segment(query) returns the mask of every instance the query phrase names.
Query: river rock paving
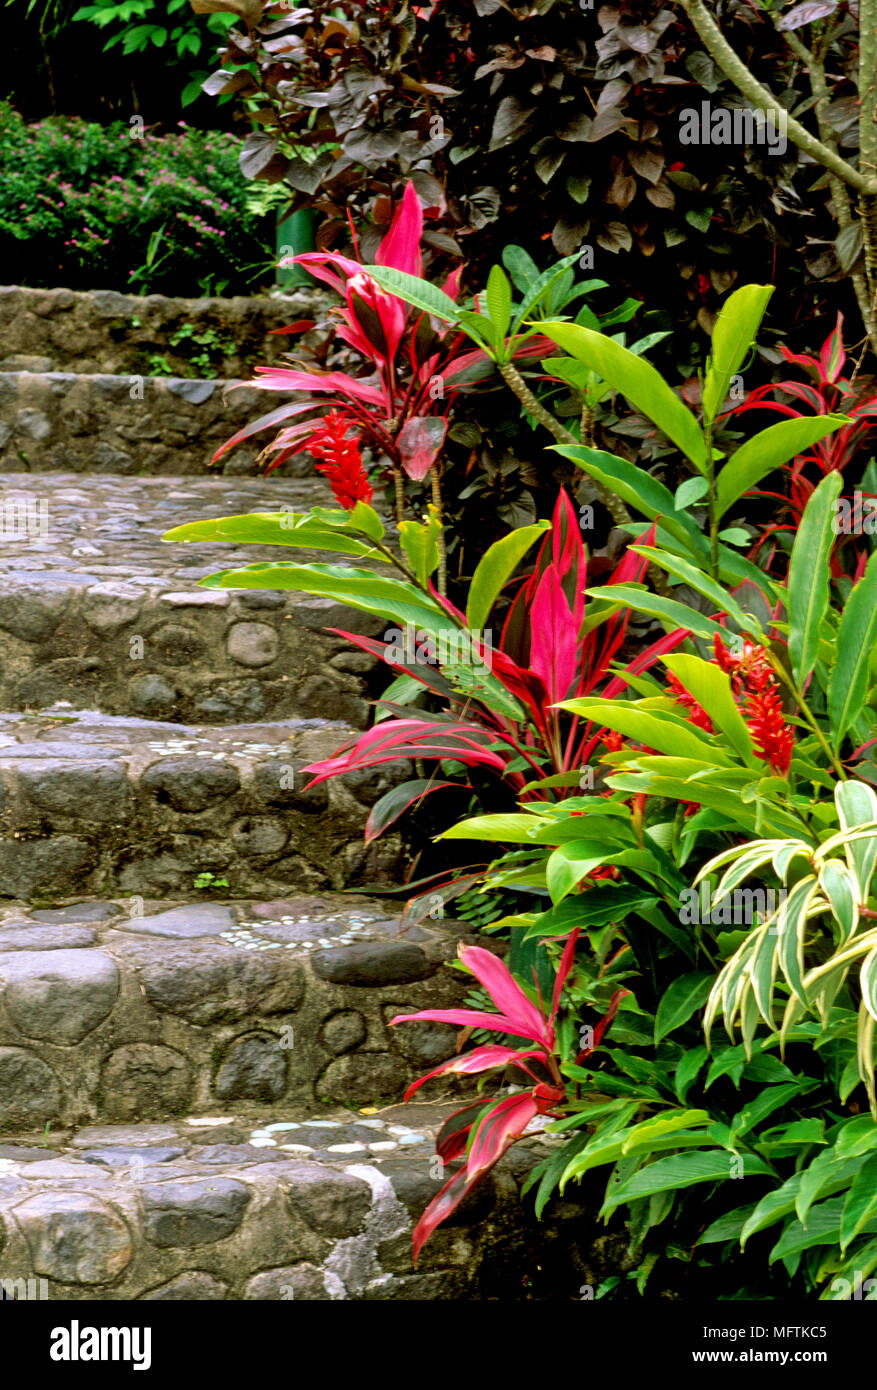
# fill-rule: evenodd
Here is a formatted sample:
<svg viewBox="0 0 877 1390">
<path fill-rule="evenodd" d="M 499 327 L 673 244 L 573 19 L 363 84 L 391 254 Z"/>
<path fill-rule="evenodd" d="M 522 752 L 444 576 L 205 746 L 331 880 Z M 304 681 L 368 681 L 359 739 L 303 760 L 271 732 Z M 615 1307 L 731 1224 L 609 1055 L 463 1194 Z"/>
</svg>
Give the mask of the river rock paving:
<svg viewBox="0 0 877 1390">
<path fill-rule="evenodd" d="M 459 1004 L 466 982 L 448 966 L 461 940 L 476 940 L 464 923 L 405 924 L 394 902 L 357 894 L 314 895 L 271 900 L 157 901 L 136 896 L 100 903 L 107 913 L 96 917 L 90 900 L 46 910 L 19 903 L 0 904 L 0 1135 L 30 1124 L 154 1120 L 198 1106 L 330 1102 L 358 1105 L 399 1097 L 414 1077 L 454 1054 L 456 1030 L 444 1024 L 389 1025 L 396 1014 Z M 314 1144 L 305 1131 L 283 1142 Z M 260 1135 L 265 1148 L 277 1145 L 271 1130 Z M 378 1142 L 358 1134 L 354 1142 Z"/>
<path fill-rule="evenodd" d="M 332 600 L 284 591 L 221 591 L 198 588 L 198 580 L 218 571 L 276 559 L 344 561 L 341 557 L 270 546 L 162 542 L 166 531 L 191 521 L 257 512 L 298 513 L 332 500 L 321 480 L 230 480 L 206 476 L 188 479 L 50 474 L 0 475 L 0 707 L 33 710 L 61 705 L 150 718 L 220 724 L 318 714 L 366 727 L 368 680 L 375 659 L 323 630 L 334 627 L 377 635 L 383 626 L 367 614 L 355 613 Z"/>
<path fill-rule="evenodd" d="M 434 1153 L 435 1135 L 454 1107 L 447 1102 L 427 1102 L 354 1112 L 329 1108 L 319 1115 L 275 1109 L 271 1121 L 259 1127 L 245 1108 L 215 1115 L 184 1115 L 169 1123 L 89 1125 L 5 1145 L 0 1150 L 0 1276 L 7 1281 L 42 1279 L 49 1299 L 327 1301 L 485 1297 L 511 1282 L 512 1296 L 525 1297 L 527 1267 L 536 1269 L 535 1241 L 547 1232 L 521 1220 L 519 1182 L 531 1164 L 551 1151 L 536 1131 L 471 1195 L 425 1249 L 416 1271 L 411 1260 L 411 1231 L 424 1206 L 448 1179 Z"/>
</svg>

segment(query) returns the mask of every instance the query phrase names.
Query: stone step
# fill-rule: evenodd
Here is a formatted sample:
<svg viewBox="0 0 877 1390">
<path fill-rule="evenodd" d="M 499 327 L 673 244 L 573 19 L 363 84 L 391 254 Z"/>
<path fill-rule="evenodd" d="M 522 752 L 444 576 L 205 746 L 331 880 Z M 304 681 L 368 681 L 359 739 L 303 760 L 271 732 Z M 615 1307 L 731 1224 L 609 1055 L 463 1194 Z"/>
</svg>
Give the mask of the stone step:
<svg viewBox="0 0 877 1390">
<path fill-rule="evenodd" d="M 384 881 L 399 865 L 399 840 L 389 835 L 364 851 L 362 838 L 368 803 L 408 773 L 404 763 L 336 778 L 309 791 L 302 765 L 333 755 L 352 733 L 346 726 L 324 720 L 293 720 L 225 727 L 180 725 L 76 711 L 63 716 L 0 714 L 0 896 L 48 900 L 75 893 L 117 892 L 153 896 L 190 891 L 197 876 L 206 872 L 226 881 L 231 895 L 282 893 L 290 888 L 312 890 Z"/>
<path fill-rule="evenodd" d="M 576 1208 L 559 1231 L 554 1220 L 534 1221 L 531 1198 L 520 1201 L 520 1181 L 535 1161 L 550 1151 L 537 1133 L 515 1148 L 427 1243 L 416 1271 L 411 1262 L 411 1231 L 427 1203 L 445 1180 L 432 1151 L 432 1138 L 449 1111 L 447 1105 L 412 1104 L 365 1115 L 322 1111 L 318 1119 L 282 1108 L 268 1125 L 255 1130 L 252 1120 L 235 1112 L 182 1118 L 172 1123 L 86 1127 L 45 1148 L 40 1133 L 0 1147 L 0 1275 L 13 1297 L 71 1301 L 221 1301 L 440 1300 L 544 1297 L 578 1298 L 583 1274 L 597 1281 L 584 1262 L 594 1244 L 593 1221 Z"/>
<path fill-rule="evenodd" d="M 244 1103 L 257 1115 L 271 1104 L 368 1106 L 401 1098 L 409 1082 L 455 1053 L 456 1029 L 440 1024 L 387 1025 L 395 1014 L 460 1005 L 467 979 L 443 963 L 454 959 L 460 940 L 476 941 L 467 925 L 450 921 L 403 925 L 398 903 L 361 894 L 329 894 L 234 902 L 218 894 L 216 899 L 89 899 L 51 910 L 17 903 L 0 906 L 0 1133 L 100 1122 L 157 1119 Z"/>
<path fill-rule="evenodd" d="M 249 377 L 255 364 L 275 362 L 288 350 L 290 339 L 271 332 L 301 318 L 318 318 L 325 309 L 327 294 L 318 288 L 296 291 L 282 297 L 247 297 L 186 299 L 153 295 L 139 297 L 108 291 L 75 292 L 71 290 L 0 286 L 0 371 L 24 370 L 149 376 L 166 372 L 181 377 L 205 375 L 191 359 L 207 356 L 217 377 Z"/>
<path fill-rule="evenodd" d="M 203 475 L 217 449 L 243 426 L 281 404 L 276 395 L 245 386 L 232 390 L 235 380 L 35 371 L 0 371 L 0 473 L 59 471 L 166 476 Z M 271 437 L 260 435 L 239 445 L 222 459 L 214 471 L 228 476 L 258 473 L 256 457 Z M 298 455 L 282 467 L 285 474 L 301 477 L 313 467 L 305 455 Z"/>
<path fill-rule="evenodd" d="M 281 547 L 163 543 L 161 537 L 169 528 L 192 520 L 257 511 L 304 510 L 332 499 L 322 480 L 188 478 L 169 485 L 165 479 L 64 474 L 0 475 L 0 708 L 41 709 L 62 702 L 122 714 L 210 723 L 319 715 L 364 727 L 369 719 L 362 681 L 375 664 L 369 656 L 322 632 L 324 625 L 374 634 L 383 630 L 379 621 L 327 600 L 287 592 L 207 591 L 196 581 L 218 570 L 275 559 L 321 558 L 343 564 L 343 556 L 315 556 Z"/>
</svg>

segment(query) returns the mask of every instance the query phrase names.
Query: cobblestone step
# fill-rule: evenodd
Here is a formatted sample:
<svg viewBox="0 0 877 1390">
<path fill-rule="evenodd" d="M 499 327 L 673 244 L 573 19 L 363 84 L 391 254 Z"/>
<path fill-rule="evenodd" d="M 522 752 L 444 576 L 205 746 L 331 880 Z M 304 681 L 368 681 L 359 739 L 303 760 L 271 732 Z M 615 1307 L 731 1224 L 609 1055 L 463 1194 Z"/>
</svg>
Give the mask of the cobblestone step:
<svg viewBox="0 0 877 1390">
<path fill-rule="evenodd" d="M 15 903 L 0 906 L 0 1133 L 94 1122 L 157 1119 L 243 1102 L 256 1110 L 277 1102 L 314 1107 L 324 1102 L 362 1106 L 400 1098 L 410 1081 L 455 1053 L 456 1029 L 439 1023 L 388 1027 L 395 1014 L 460 1004 L 467 982 L 443 963 L 454 959 L 459 940 L 475 940 L 466 924 L 445 922 L 403 927 L 397 903 L 360 894 L 322 894 L 261 901 L 113 898 L 89 899 L 48 910 Z"/>
<path fill-rule="evenodd" d="M 426 1246 L 416 1272 L 411 1263 L 411 1230 L 426 1204 L 444 1182 L 432 1152 L 432 1139 L 450 1107 L 412 1104 L 365 1115 L 322 1111 L 318 1118 L 283 1108 L 258 1129 L 246 1115 L 226 1110 L 167 1123 L 84 1127 L 62 1139 L 37 1133 L 0 1146 L 0 1278 L 11 1283 L 10 1296 L 71 1300 L 291 1301 L 481 1299 L 543 1297 L 577 1298 L 587 1259 L 594 1240 L 592 1220 L 565 1221 L 561 1233 L 548 1221 L 537 1224 L 519 1196 L 520 1179 L 548 1149 L 537 1133 L 511 1152 Z"/>
<path fill-rule="evenodd" d="M 282 893 L 291 887 L 309 891 L 382 881 L 398 867 L 399 840 L 385 836 L 366 852 L 361 844 L 368 804 L 407 772 L 404 763 L 348 775 L 308 790 L 304 764 L 333 754 L 352 733 L 346 726 L 323 720 L 294 720 L 224 727 L 186 726 L 84 712 L 61 716 L 0 714 L 0 897 L 47 899 L 78 893 L 122 892 L 151 896 L 190 891 L 197 876 L 206 873 L 225 879 L 231 895 Z"/>
<path fill-rule="evenodd" d="M 53 471 L 152 476 L 203 475 L 217 449 L 236 431 L 280 403 L 263 391 L 245 386 L 232 390 L 235 380 L 54 372 L 0 371 L 0 473 Z M 221 460 L 215 471 L 229 476 L 257 473 L 256 457 L 269 438 L 259 436 L 236 447 Z M 298 455 L 282 467 L 289 476 L 304 476 L 313 466 L 305 455 Z"/>
<path fill-rule="evenodd" d="M 300 290 L 282 297 L 247 297 L 186 299 L 158 295 L 136 296 L 107 291 L 76 292 L 65 289 L 39 289 L 17 286 L 0 286 L 0 371 L 18 370 L 151 375 L 156 371 L 156 356 L 182 376 L 191 371 L 191 358 L 208 354 L 213 368 L 222 378 L 249 375 L 254 364 L 276 361 L 288 348 L 289 339 L 271 333 L 295 320 L 319 317 L 328 295 L 318 289 Z"/>
<path fill-rule="evenodd" d="M 43 709 L 61 702 L 122 714 L 213 723 L 320 715 L 364 727 L 369 719 L 363 680 L 374 667 L 372 658 L 322 631 L 326 625 L 372 634 L 381 630 L 380 622 L 329 601 L 288 592 L 212 591 L 199 588 L 197 580 L 218 570 L 278 558 L 319 558 L 281 547 L 162 543 L 161 536 L 172 527 L 190 520 L 259 511 L 304 510 L 332 499 L 322 480 L 227 480 L 201 477 L 175 481 L 90 475 L 0 475 L 0 708 Z M 338 564 L 344 557 L 322 556 Z"/>
</svg>

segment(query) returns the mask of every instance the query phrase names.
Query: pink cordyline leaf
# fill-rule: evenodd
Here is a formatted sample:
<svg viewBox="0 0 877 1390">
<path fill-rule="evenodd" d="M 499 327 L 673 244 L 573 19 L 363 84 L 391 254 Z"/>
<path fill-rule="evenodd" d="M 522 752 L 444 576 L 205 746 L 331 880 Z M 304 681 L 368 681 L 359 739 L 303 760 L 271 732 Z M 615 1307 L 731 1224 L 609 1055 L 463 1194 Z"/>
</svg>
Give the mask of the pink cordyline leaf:
<svg viewBox="0 0 877 1390">
<path fill-rule="evenodd" d="M 453 1175 L 430 1202 L 417 1223 L 412 1234 L 412 1260 L 415 1266 L 424 1245 L 436 1228 L 451 1215 L 478 1179 L 471 1179 L 464 1168 Z"/>
<path fill-rule="evenodd" d="M 379 266 L 394 268 L 420 278 L 423 270 L 420 246 L 423 224 L 422 209 L 413 183 L 409 182 L 405 190 L 401 204 L 394 215 L 389 231 L 382 241 L 375 256 L 375 261 Z"/>
<path fill-rule="evenodd" d="M 476 978 L 505 1017 L 513 1022 L 514 1026 L 508 1030 L 518 1036 L 531 1038 L 547 1047 L 551 1046 L 550 1033 L 544 1017 L 525 995 L 504 963 L 486 949 L 461 943 L 457 951 L 461 962 Z"/>
<path fill-rule="evenodd" d="M 414 480 L 420 481 L 427 475 L 441 449 L 447 432 L 448 424 L 445 418 L 433 416 L 409 418 L 399 434 L 396 441 L 400 453 L 402 466 L 407 475 Z"/>
<path fill-rule="evenodd" d="M 391 1021 L 393 1025 L 404 1022 L 435 1022 L 453 1024 L 461 1028 L 467 1027 L 488 1029 L 497 1032 L 534 1040 L 546 1045 L 544 1036 L 546 1032 L 545 1021 L 541 1020 L 542 1037 L 535 1037 L 525 1029 L 519 1017 L 510 1017 L 501 1013 L 490 1013 L 486 1011 L 459 1009 L 437 1009 L 397 1016 Z"/>
<path fill-rule="evenodd" d="M 532 1091 L 510 1095 L 501 1101 L 488 1113 L 477 1127 L 467 1159 L 465 1170 L 470 1180 L 483 1176 L 499 1159 L 515 1140 L 519 1138 L 528 1125 L 540 1112 L 540 1105 Z"/>
<path fill-rule="evenodd" d="M 260 417 L 237 432 L 221 446 L 214 455 L 212 461 L 217 462 L 236 445 L 262 430 L 292 417 L 319 409 L 319 404 L 313 401 L 303 402 L 287 403 Z"/>
<path fill-rule="evenodd" d="M 846 359 L 842 336 L 843 314 L 839 312 L 835 328 L 823 345 L 820 355 L 820 367 L 823 378 L 828 382 L 835 383 L 841 375 Z"/>
<path fill-rule="evenodd" d="M 544 1058 L 544 1054 L 541 1050 L 521 1051 L 502 1045 L 485 1045 L 445 1062 L 427 1074 L 419 1078 L 408 1087 L 404 1097 L 405 1102 L 427 1081 L 438 1075 L 446 1073 L 463 1074 L 475 1074 L 501 1066 L 522 1064 L 523 1059 L 536 1058 Z M 395 1018 L 392 1023 L 398 1022 Z"/>
<path fill-rule="evenodd" d="M 577 672 L 579 651 L 578 642 L 578 629 L 566 599 L 556 568 L 552 564 L 542 575 L 531 605 L 531 637 L 530 666 L 543 680 L 547 688 L 550 702 L 555 705 L 566 697 Z"/>
<path fill-rule="evenodd" d="M 258 389 L 280 391 L 304 390 L 310 393 L 339 393 L 370 404 L 381 406 L 385 403 L 385 396 L 378 388 L 344 373 L 338 372 L 318 373 L 279 367 L 256 367 L 258 376 L 246 384 Z"/>
</svg>

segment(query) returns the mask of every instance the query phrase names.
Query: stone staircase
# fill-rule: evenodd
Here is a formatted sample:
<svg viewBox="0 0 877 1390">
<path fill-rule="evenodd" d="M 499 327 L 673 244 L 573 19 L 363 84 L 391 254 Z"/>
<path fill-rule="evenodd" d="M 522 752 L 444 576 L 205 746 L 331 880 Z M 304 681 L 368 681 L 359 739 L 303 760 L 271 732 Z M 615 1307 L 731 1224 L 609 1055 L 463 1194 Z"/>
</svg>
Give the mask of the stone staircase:
<svg viewBox="0 0 877 1390">
<path fill-rule="evenodd" d="M 243 391 L 229 412 L 218 380 L 146 379 L 138 399 L 124 373 L 181 322 L 232 325 L 229 373 L 265 346 L 265 331 L 302 314 L 300 305 L 160 301 L 53 291 L 0 290 L 0 319 L 8 350 L 0 361 L 0 1050 L 0 1284 L 56 1300 L 354 1300 L 573 1297 L 603 1259 L 591 1237 L 570 1241 L 573 1226 L 538 1225 L 518 1196 L 520 1180 L 546 1145 L 537 1135 L 513 1152 L 428 1246 L 417 1272 L 411 1264 L 410 1230 L 443 1178 L 431 1141 L 459 1089 L 431 1082 L 421 1105 L 398 1105 L 407 1084 L 455 1052 L 456 1030 L 440 1024 L 387 1025 L 396 1014 L 459 1003 L 467 982 L 449 967 L 460 939 L 478 940 L 464 922 L 406 926 L 380 887 L 400 881 L 404 849 L 398 835 L 363 845 L 368 807 L 409 770 L 397 764 L 309 788 L 301 769 L 365 727 L 380 677 L 372 660 L 323 628 L 378 632 L 381 625 L 330 602 L 282 592 L 218 592 L 197 588 L 202 575 L 268 558 L 266 547 L 162 544 L 161 534 L 183 521 L 253 511 L 301 510 L 330 498 L 314 477 L 234 478 L 207 473 L 212 450 L 265 401 Z M 253 448 L 226 472 L 252 468 Z"/>
</svg>

